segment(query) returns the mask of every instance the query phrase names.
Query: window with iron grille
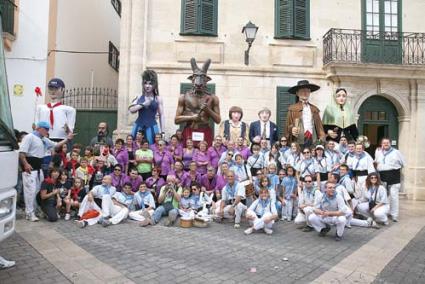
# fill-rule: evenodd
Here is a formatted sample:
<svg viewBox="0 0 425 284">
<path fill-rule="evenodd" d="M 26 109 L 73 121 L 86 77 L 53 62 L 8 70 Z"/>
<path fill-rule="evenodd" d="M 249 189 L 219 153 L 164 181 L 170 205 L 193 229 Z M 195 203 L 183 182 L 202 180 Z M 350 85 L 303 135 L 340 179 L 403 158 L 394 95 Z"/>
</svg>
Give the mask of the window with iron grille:
<svg viewBox="0 0 425 284">
<path fill-rule="evenodd" d="M 120 17 L 121 15 L 121 0 L 111 0 L 111 3 L 114 8 Z"/>
<path fill-rule="evenodd" d="M 213 36 L 217 36 L 217 24 L 218 4 L 218 0 L 182 0 L 181 15 L 181 35 Z"/>
<path fill-rule="evenodd" d="M 118 72 L 119 70 L 119 51 L 110 40 L 109 42 L 109 47 L 108 58 L 108 62 L 111 67 Z"/>
<path fill-rule="evenodd" d="M 310 40 L 310 0 L 275 0 L 275 39 L 297 39 Z"/>
</svg>

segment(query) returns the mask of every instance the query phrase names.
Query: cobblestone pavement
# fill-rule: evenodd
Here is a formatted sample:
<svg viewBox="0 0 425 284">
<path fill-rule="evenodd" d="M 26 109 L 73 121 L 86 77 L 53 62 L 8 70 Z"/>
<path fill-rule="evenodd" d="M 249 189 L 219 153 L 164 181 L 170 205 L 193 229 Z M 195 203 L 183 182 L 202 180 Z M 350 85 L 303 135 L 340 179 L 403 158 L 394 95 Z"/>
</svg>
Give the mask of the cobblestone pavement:
<svg viewBox="0 0 425 284">
<path fill-rule="evenodd" d="M 425 283 L 425 228 L 423 228 L 396 257 L 392 260 L 378 276 L 374 283 Z"/>
<path fill-rule="evenodd" d="M 21 237 L 17 234 L 14 235 L 0 244 L 0 255 L 8 259 L 16 261 L 16 266 L 4 270 L 0 270 L 0 283 L 5 284 L 12 283 L 16 284 L 17 283 L 70 283 L 60 272 L 55 266 L 46 260 Z"/>
<path fill-rule="evenodd" d="M 105 228 L 95 225 L 82 230 L 68 222 L 62 221 L 52 225 L 58 232 L 86 250 L 100 260 L 116 269 L 136 283 L 184 283 L 218 282 L 235 283 L 279 283 L 305 283 L 313 280 L 372 238 L 382 230 L 355 228 L 346 231 L 343 242 L 336 242 L 333 237 L 335 233 L 334 228 L 326 238 L 319 238 L 315 232 L 305 233 L 292 224 L 279 222 L 273 235 L 269 237 L 263 233 L 255 233 L 249 236 L 245 236 L 242 229 L 234 229 L 231 224 L 214 224 L 209 228 L 202 229 L 198 228 L 185 229 L 178 227 L 167 228 L 161 225 L 145 228 L 141 228 L 131 221 L 118 225 Z M 288 261 L 282 259 L 287 257 Z"/>
</svg>

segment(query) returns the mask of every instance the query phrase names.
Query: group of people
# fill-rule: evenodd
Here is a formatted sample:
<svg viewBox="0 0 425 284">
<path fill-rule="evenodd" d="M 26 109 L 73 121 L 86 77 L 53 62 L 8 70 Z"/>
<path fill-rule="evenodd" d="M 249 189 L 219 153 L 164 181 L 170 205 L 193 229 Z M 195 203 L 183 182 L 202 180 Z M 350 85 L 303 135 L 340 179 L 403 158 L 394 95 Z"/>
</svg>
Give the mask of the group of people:
<svg viewBox="0 0 425 284">
<path fill-rule="evenodd" d="M 365 151 L 365 144 L 358 140 L 358 131 L 346 100 L 348 91 L 341 88 L 336 90 L 334 101 L 320 118 L 318 108 L 309 102 L 310 94 L 320 87 L 303 80 L 288 91 L 297 96 L 299 101 L 289 107 L 284 133 L 280 137 L 278 125 L 270 121 L 271 111 L 265 107 L 258 112 L 259 120 L 251 123 L 243 122 L 243 109 L 234 105 L 229 110 L 229 119 L 221 122 L 218 99 L 206 91 L 208 61 L 200 69 L 192 59 L 192 77 L 193 89 L 179 98 L 175 122 L 184 125 L 166 140 L 160 131 L 164 126 L 163 102 L 159 98 L 157 75 L 152 69 L 143 74 L 143 93 L 132 102 L 128 111 L 138 114 L 132 133 L 123 139 L 119 138 L 114 141 L 109 137 L 106 122 L 99 123 L 98 134 L 87 147 L 71 143 L 73 136 L 73 125 L 66 124 L 62 137 L 55 142 L 48 138 L 49 130 L 57 128 L 52 120 L 56 106 L 47 108 L 50 121 L 42 118 L 35 126 L 35 130 L 22 139 L 20 151 L 26 215 L 28 220 L 37 222 L 36 209 L 38 204 L 49 221 L 55 221 L 63 215 L 66 221 L 74 217 L 81 228 L 98 223 L 104 226 L 115 225 L 128 218 L 137 221 L 143 227 L 158 224 L 163 216 L 167 226 L 174 224 L 179 216 L 183 221 L 208 216 L 219 222 L 229 218 L 238 229 L 245 220 L 248 225 L 245 235 L 260 230 L 272 235 L 274 223 L 279 220 L 296 223 L 305 231 L 315 230 L 322 236 L 326 235 L 332 226 L 336 226 L 336 240 L 341 240 L 346 227 L 355 226 L 378 228 L 389 223 L 388 215 L 397 223 L 399 212 L 398 201 L 401 179 L 400 171 L 405 164 L 404 158 L 398 150 L 392 147 L 390 139 L 384 137 L 373 158 Z M 63 91 L 64 85 L 60 79 L 53 79 L 49 85 L 49 92 L 55 94 Z M 208 123 L 210 119 L 219 124 L 218 133 L 214 138 Z M 47 149 L 52 151 L 47 163 L 45 158 Z M 43 179 L 43 170 L 48 169 L 48 177 Z M 159 114 L 160 128 L 154 117 Z"/>
</svg>

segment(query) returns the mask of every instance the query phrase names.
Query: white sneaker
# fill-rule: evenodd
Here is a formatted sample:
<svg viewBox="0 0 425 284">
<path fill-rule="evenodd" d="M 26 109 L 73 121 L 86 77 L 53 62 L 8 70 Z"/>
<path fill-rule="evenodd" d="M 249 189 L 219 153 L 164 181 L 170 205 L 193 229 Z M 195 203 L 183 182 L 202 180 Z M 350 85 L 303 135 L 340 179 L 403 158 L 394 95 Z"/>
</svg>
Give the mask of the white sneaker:
<svg viewBox="0 0 425 284">
<path fill-rule="evenodd" d="M 61 216 L 58 212 L 57 214 L 58 220 L 62 217 Z"/>
<path fill-rule="evenodd" d="M 27 219 L 32 222 L 36 222 L 40 220 L 39 219 L 34 213 L 30 214 L 29 218 Z"/>
<path fill-rule="evenodd" d="M 70 216 L 71 217 L 69 213 L 66 213 L 66 214 L 64 218 L 65 222 L 66 221 L 70 220 Z"/>
<path fill-rule="evenodd" d="M 371 227 L 376 229 L 380 229 L 380 226 L 374 221 L 373 220 L 370 226 Z"/>
<path fill-rule="evenodd" d="M 247 229 L 244 231 L 245 236 L 246 235 L 249 235 L 253 233 L 253 228 L 252 227 Z"/>
<path fill-rule="evenodd" d="M 235 222 L 234 227 L 235 229 L 239 229 L 240 228 L 240 224 L 236 223 Z"/>
<path fill-rule="evenodd" d="M 0 269 L 5 269 L 11 267 L 13 267 L 15 265 L 15 261 L 11 261 L 7 260 L 0 256 Z"/>
<path fill-rule="evenodd" d="M 273 230 L 268 228 L 264 228 L 264 232 L 268 235 L 271 235 L 273 232 Z"/>
</svg>

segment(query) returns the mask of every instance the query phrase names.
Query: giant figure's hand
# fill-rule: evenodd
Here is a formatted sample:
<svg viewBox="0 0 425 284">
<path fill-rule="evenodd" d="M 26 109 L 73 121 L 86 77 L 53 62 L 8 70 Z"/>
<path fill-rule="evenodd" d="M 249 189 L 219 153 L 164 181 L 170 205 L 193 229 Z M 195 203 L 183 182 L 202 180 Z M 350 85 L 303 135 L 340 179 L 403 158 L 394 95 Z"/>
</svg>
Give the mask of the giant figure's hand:
<svg viewBox="0 0 425 284">
<path fill-rule="evenodd" d="M 300 132 L 300 129 L 297 127 L 293 127 L 291 132 L 293 136 L 298 136 Z"/>
</svg>

